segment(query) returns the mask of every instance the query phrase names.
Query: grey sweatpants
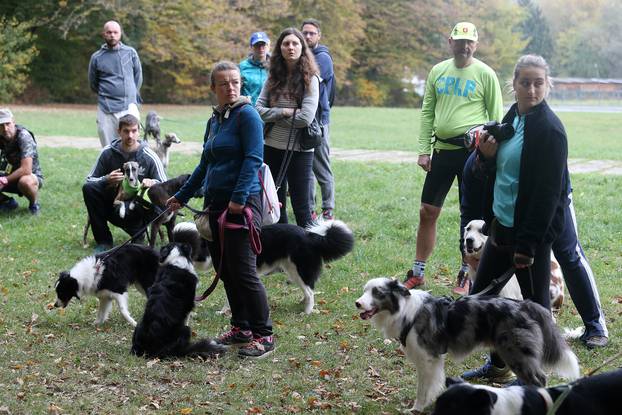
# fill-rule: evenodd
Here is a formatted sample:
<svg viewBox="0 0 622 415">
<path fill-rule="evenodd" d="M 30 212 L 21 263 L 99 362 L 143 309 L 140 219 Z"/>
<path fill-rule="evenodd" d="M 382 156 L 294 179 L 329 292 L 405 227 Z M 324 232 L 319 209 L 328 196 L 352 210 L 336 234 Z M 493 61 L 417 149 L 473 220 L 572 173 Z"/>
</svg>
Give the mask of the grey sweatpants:
<svg viewBox="0 0 622 415">
<path fill-rule="evenodd" d="M 334 209 L 335 205 L 334 182 L 334 178 L 330 164 L 330 150 L 329 125 L 323 125 L 323 135 L 322 144 L 314 150 L 313 172 L 317 181 L 320 186 L 322 197 L 322 210 L 330 209 Z M 315 211 L 315 180 L 311 180 L 310 205 L 312 211 Z"/>
</svg>

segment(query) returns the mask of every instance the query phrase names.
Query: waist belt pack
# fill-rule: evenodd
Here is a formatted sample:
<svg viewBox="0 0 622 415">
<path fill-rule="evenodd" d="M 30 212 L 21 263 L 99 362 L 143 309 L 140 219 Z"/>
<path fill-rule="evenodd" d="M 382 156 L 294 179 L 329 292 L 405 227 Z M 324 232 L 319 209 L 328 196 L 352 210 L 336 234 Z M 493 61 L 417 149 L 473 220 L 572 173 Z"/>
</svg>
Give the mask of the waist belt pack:
<svg viewBox="0 0 622 415">
<path fill-rule="evenodd" d="M 466 133 L 457 136 L 445 139 L 439 137 L 435 135 L 434 136 L 434 142 L 438 141 L 449 144 L 461 147 L 466 148 L 465 140 L 466 136 Z"/>
</svg>

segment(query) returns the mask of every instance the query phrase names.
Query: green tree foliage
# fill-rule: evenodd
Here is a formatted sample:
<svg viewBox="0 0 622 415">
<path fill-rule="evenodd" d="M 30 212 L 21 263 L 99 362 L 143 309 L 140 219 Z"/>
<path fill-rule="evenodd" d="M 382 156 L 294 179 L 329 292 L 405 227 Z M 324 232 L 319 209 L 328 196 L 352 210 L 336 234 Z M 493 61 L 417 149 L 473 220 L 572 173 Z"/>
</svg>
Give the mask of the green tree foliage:
<svg viewBox="0 0 622 415">
<path fill-rule="evenodd" d="M 526 54 L 535 54 L 543 56 L 550 63 L 555 55 L 555 46 L 549 23 L 543 14 L 541 8 L 532 0 L 519 0 L 519 5 L 525 9 L 526 15 L 525 19 L 520 26 L 523 36 L 528 42 L 523 51 Z"/>
<path fill-rule="evenodd" d="M 239 62 L 249 53 L 248 38 L 253 31 L 266 31 L 274 42 L 282 29 L 292 26 L 298 28 L 305 18 L 317 18 L 322 24 L 322 42 L 330 48 L 335 64 L 339 104 L 411 106 L 420 101 L 407 83 L 414 75 L 424 78 L 434 64 L 451 57 L 447 42 L 448 33 L 456 22 L 467 20 L 477 25 L 480 35 L 477 57 L 492 67 L 502 81 L 509 78 L 517 57 L 523 53 L 539 53 L 549 60 L 556 74 L 579 76 L 622 77 L 622 45 L 616 25 L 622 18 L 622 3 L 617 0 L 239 0 L 4 0 L 0 5 L 0 17 L 11 23 L 0 36 L 19 38 L 21 43 L 2 41 L 3 59 L 13 64 L 20 61 L 18 52 L 28 51 L 30 59 L 21 65 L 31 70 L 12 77 L 22 83 L 12 94 L 19 93 L 28 82 L 27 97 L 66 102 L 95 102 L 87 83 L 87 67 L 90 56 L 103 43 L 100 32 L 105 20 L 114 19 L 120 22 L 124 31 L 123 42 L 136 48 L 143 64 L 144 80 L 142 95 L 146 102 L 205 102 L 210 100 L 209 69 L 217 61 L 223 59 Z M 16 24 L 24 29 L 17 36 L 12 31 Z"/>
<path fill-rule="evenodd" d="M 26 22 L 19 22 L 14 18 L 10 18 L 0 17 L 0 27 L 2 27 L 2 31 L 0 31 L 0 96 L 4 102 L 9 101 L 15 96 L 23 91 L 27 85 L 29 69 L 29 65 L 38 52 L 33 43 L 35 36 L 30 33 L 30 24 Z"/>
</svg>

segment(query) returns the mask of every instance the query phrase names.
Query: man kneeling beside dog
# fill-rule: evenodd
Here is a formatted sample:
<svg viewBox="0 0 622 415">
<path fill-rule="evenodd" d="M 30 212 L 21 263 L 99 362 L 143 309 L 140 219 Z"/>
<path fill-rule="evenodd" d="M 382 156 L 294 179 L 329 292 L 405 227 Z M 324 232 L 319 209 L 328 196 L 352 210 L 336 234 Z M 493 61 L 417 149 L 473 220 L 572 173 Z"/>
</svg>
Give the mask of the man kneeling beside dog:
<svg viewBox="0 0 622 415">
<path fill-rule="evenodd" d="M 158 157 L 145 142 L 139 140 L 139 119 L 129 114 L 119 118 L 119 131 L 120 139 L 114 141 L 108 146 L 104 147 L 83 186 L 83 196 L 91 224 L 93 236 L 96 242 L 95 253 L 103 252 L 111 248 L 113 244 L 113 238 L 107 222 L 109 222 L 121 228 L 130 235 L 137 233 L 144 225 L 144 214 L 140 208 L 129 211 L 121 217 L 116 212 L 114 205 L 118 193 L 118 189 L 125 177 L 122 169 L 124 164 L 132 161 L 138 163 L 138 180 L 145 189 L 156 183 L 166 181 L 167 177 L 163 165 Z M 142 235 L 137 235 L 137 240 L 145 237 Z"/>
</svg>

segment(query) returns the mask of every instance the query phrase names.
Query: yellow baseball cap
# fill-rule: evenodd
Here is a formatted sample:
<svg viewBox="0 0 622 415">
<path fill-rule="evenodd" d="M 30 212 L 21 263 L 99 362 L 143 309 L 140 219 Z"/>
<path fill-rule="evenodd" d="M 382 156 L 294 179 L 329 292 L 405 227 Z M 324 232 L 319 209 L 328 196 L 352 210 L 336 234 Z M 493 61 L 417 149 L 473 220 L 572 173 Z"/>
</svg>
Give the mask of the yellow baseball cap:
<svg viewBox="0 0 622 415">
<path fill-rule="evenodd" d="M 450 34 L 450 38 L 454 40 L 467 39 L 465 40 L 478 41 L 478 34 L 475 25 L 469 22 L 458 22 L 454 27 Z"/>
</svg>

